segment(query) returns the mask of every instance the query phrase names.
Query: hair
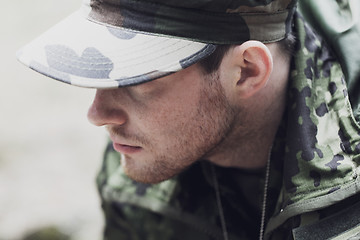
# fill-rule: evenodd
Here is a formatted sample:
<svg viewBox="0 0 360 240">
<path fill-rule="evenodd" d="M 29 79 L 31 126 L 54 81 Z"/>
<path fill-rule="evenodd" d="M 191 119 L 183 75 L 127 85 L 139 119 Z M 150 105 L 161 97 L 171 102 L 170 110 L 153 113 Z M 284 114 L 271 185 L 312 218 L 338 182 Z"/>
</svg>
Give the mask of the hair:
<svg viewBox="0 0 360 240">
<path fill-rule="evenodd" d="M 219 67 L 223 58 L 229 50 L 235 46 L 237 45 L 234 45 L 229 44 L 227 45 L 217 45 L 217 47 L 213 53 L 207 57 L 199 61 L 200 67 L 204 70 L 206 74 L 210 74 L 218 70 Z M 284 56 L 288 58 L 294 54 L 294 50 L 296 42 L 296 39 L 294 35 L 290 33 L 285 38 L 278 42 L 276 43 L 280 45 L 280 49 L 282 52 Z"/>
</svg>

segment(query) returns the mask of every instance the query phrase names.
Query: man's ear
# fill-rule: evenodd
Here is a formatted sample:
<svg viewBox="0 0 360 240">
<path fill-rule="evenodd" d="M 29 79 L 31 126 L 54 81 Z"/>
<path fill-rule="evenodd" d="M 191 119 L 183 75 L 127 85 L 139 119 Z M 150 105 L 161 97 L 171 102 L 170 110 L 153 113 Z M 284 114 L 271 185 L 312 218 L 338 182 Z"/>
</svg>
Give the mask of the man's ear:
<svg viewBox="0 0 360 240">
<path fill-rule="evenodd" d="M 236 84 L 236 90 L 238 95 L 242 98 L 248 98 L 252 96 L 264 86 L 267 82 L 269 78 L 273 68 L 273 61 L 272 56 L 268 48 L 262 43 L 258 41 L 248 41 L 244 43 L 235 47 L 233 52 L 237 66 L 240 67 L 239 75 Z"/>
</svg>

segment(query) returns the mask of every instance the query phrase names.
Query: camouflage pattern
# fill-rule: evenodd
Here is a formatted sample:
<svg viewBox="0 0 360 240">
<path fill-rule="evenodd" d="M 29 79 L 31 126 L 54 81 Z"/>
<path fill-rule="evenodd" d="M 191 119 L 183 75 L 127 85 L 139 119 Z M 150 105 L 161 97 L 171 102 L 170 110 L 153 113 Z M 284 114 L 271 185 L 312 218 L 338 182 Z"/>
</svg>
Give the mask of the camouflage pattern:
<svg viewBox="0 0 360 240">
<path fill-rule="evenodd" d="M 360 127 L 354 116 L 348 97 L 346 84 L 340 65 L 321 39 L 304 22 L 300 15 L 296 15 L 294 32 L 298 38 L 295 55 L 292 62 L 286 113 L 273 147 L 267 203 L 265 239 L 277 240 L 292 239 L 312 239 L 317 236 L 354 236 L 360 231 L 356 227 L 360 222 L 358 215 L 352 215 L 348 221 L 343 220 L 351 214 L 339 214 L 344 209 L 357 203 L 360 199 L 359 171 L 360 137 Z M 147 185 L 137 183 L 124 176 L 120 166 L 120 156 L 109 146 L 106 152 L 104 164 L 98 178 L 99 190 L 102 196 L 104 210 L 106 218 L 105 239 L 109 240 L 116 239 L 223 239 L 216 199 L 208 163 L 204 162 L 195 165 L 177 177 L 159 184 Z M 225 219 L 231 239 L 258 239 L 264 179 L 264 172 L 260 171 L 248 172 L 237 169 L 224 169 L 216 166 L 217 177 L 219 181 Z M 355 232 L 344 232 L 352 227 Z M 310 235 L 318 230 L 318 235 Z"/>
<path fill-rule="evenodd" d="M 315 1 L 309 0 L 302 0 L 299 5 L 303 13 L 307 20 L 321 35 L 326 36 L 326 40 L 335 54 L 342 67 L 347 83 L 350 101 L 356 105 L 360 104 L 360 95 L 358 94 L 360 89 L 360 81 L 358 81 L 360 74 L 360 54 L 351 54 L 360 52 L 360 45 L 356 44 L 360 35 L 360 2 L 355 0 L 340 0 L 336 1 L 328 0 Z M 359 109 L 354 109 L 355 115 L 358 120 L 360 114 Z"/>
<path fill-rule="evenodd" d="M 89 15 L 90 19 L 111 25 L 146 32 L 189 39 L 200 42 L 215 44 L 238 44 L 250 40 L 256 40 L 264 42 L 274 42 L 283 39 L 290 29 L 291 19 L 296 1 L 292 0 L 237 0 L 227 1 L 217 0 L 213 1 L 205 0 L 185 0 L 181 1 L 155 0 L 91 0 L 90 4 L 92 9 Z"/>
<path fill-rule="evenodd" d="M 121 29 L 94 23 L 86 19 L 88 12 L 85 5 L 82 10 L 73 14 L 40 37 L 27 45 L 17 53 L 18 59 L 28 67 L 47 76 L 71 85 L 94 88 L 115 88 L 143 83 L 167 75 L 185 68 L 207 56 L 215 50 L 215 46 L 211 44 L 206 44 L 180 39 L 170 39 L 165 37 L 145 35 L 131 30 Z M 68 34 L 70 26 L 75 29 L 75 33 Z"/>
<path fill-rule="evenodd" d="M 213 178 L 209 162 L 199 162 L 175 178 L 163 182 L 159 184 L 149 185 L 135 182 L 127 177 L 123 172 L 120 166 L 120 156 L 112 147 L 110 143 L 105 154 L 105 160 L 101 171 L 98 177 L 98 184 L 103 202 L 103 207 L 106 218 L 105 239 L 110 240 L 125 240 L 145 239 L 150 240 L 191 239 L 198 240 L 223 239 L 223 236 L 217 204 Z M 219 184 L 229 236 L 231 240 L 250 239 L 256 239 L 259 231 L 259 224 L 261 213 L 262 195 L 264 180 L 263 182 L 264 170 L 248 172 L 242 170 L 217 167 L 215 169 Z"/>
<path fill-rule="evenodd" d="M 115 88 L 139 84 L 159 78 L 183 69 L 210 55 L 216 48 L 215 44 L 238 44 L 250 39 L 265 42 L 274 42 L 283 39 L 289 31 L 296 0 L 235 0 L 231 1 L 215 0 L 196 0 L 176 1 L 156 0 L 152 1 L 138 0 L 84 0 L 81 10 L 73 14 L 29 44 L 18 52 L 18 59 L 30 68 L 47 76 L 71 85 L 94 88 Z"/>
<path fill-rule="evenodd" d="M 195 63 L 213 52 L 216 46 L 211 43 L 238 43 L 251 39 L 266 42 L 277 41 L 283 38 L 290 29 L 295 1 L 285 0 L 265 1 L 246 0 L 230 1 L 165 1 L 155 0 L 151 2 L 123 0 L 111 0 L 93 1 L 87 0 L 81 13 L 76 13 L 19 52 L 19 59 L 33 69 L 51 77 L 77 86 L 103 88 L 114 88 L 142 83 L 180 70 Z M 273 148 L 266 214 L 265 239 L 292 239 L 306 232 L 310 233 L 314 226 L 330 225 L 334 218 L 345 215 L 338 212 L 348 206 L 354 206 L 359 199 L 360 128 L 352 109 L 359 112 L 359 105 L 350 105 L 347 84 L 340 65 L 324 43 L 297 14 L 294 23 L 294 31 L 298 39 L 295 56 L 292 62 L 286 113 Z M 120 166 L 120 157 L 110 146 L 106 151 L 104 164 L 98 178 L 98 183 L 106 218 L 105 239 L 164 239 L 223 239 L 213 182 L 208 162 L 199 162 L 177 177 L 155 185 L 147 185 L 136 183 L 125 176 Z M 216 167 L 222 201 L 230 239 L 256 239 L 259 232 L 264 175 L 261 170 L 252 172 Z M 344 218 L 339 218 L 335 228 L 328 229 L 327 237 L 341 236 L 334 229 L 340 230 Z M 354 217 L 349 220 L 356 225 L 360 224 L 359 219 Z M 68 28 L 78 30 L 69 34 Z"/>
</svg>

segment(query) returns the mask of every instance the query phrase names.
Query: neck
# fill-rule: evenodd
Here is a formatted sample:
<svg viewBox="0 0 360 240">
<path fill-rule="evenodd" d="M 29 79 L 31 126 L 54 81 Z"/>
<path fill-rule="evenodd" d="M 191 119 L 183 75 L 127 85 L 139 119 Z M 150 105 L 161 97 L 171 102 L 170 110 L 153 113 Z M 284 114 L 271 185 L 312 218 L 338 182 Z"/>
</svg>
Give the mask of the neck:
<svg viewBox="0 0 360 240">
<path fill-rule="evenodd" d="M 265 167 L 270 154 L 275 137 L 279 126 L 282 120 L 286 100 L 288 76 L 290 67 L 288 59 L 276 56 L 274 57 L 274 70 L 266 86 L 256 95 L 248 101 L 235 119 L 235 123 L 226 137 L 207 157 L 209 161 L 224 167 L 233 167 L 251 169 Z"/>
<path fill-rule="evenodd" d="M 227 167 L 233 167 L 247 169 L 253 169 L 265 167 L 268 159 L 281 118 L 275 120 L 270 122 L 268 117 L 266 118 L 260 118 L 268 120 L 255 129 L 253 127 L 252 129 L 241 127 L 234 129 L 212 153 L 207 159 L 212 162 L 220 166 Z"/>
</svg>

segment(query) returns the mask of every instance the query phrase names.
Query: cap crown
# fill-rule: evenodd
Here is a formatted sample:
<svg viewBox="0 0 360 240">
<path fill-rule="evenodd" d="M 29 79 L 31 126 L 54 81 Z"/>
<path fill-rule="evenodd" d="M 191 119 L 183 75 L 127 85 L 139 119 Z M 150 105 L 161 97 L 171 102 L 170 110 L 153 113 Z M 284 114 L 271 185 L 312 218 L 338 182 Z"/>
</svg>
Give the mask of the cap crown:
<svg viewBox="0 0 360 240">
<path fill-rule="evenodd" d="M 122 27 L 139 31 L 183 38 L 201 42 L 216 44 L 234 44 L 243 42 L 249 40 L 258 40 L 264 42 L 273 42 L 283 39 L 289 31 L 293 12 L 296 4 L 296 0 L 183 0 L 181 1 L 175 0 L 91 0 L 90 4 L 92 9 L 89 16 L 92 20 L 114 26 Z"/>
</svg>

